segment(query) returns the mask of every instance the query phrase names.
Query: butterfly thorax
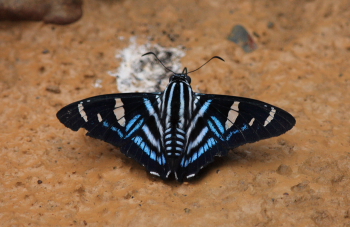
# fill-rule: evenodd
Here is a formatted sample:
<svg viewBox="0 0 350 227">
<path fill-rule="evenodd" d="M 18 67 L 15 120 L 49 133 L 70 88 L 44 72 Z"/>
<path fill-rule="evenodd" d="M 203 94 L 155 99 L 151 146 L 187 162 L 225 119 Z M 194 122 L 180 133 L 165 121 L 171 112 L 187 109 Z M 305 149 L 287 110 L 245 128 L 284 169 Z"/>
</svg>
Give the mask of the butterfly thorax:
<svg viewBox="0 0 350 227">
<path fill-rule="evenodd" d="M 164 151 L 168 159 L 177 159 L 183 156 L 187 140 L 186 135 L 186 131 L 188 128 L 189 122 L 191 118 L 192 108 L 192 102 L 193 92 L 188 80 L 186 80 L 188 76 L 185 74 L 176 74 L 172 76 L 170 83 L 164 92 L 162 98 L 161 115 L 161 119 L 164 131 L 163 134 L 163 145 Z"/>
</svg>

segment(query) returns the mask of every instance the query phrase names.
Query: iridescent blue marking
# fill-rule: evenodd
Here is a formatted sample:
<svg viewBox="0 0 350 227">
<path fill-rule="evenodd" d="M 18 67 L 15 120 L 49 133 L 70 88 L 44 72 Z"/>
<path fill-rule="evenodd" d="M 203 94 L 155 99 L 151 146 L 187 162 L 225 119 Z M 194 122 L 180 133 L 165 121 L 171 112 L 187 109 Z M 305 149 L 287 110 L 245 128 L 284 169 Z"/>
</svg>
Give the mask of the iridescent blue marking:
<svg viewBox="0 0 350 227">
<path fill-rule="evenodd" d="M 141 115 L 137 115 L 131 119 L 126 126 L 126 131 L 129 131 L 130 127 L 138 120 Z"/>
<path fill-rule="evenodd" d="M 187 154 L 190 154 L 193 148 L 194 148 L 203 141 L 203 139 L 207 133 L 209 131 L 207 126 L 203 128 L 201 132 L 197 135 L 197 138 L 188 145 L 187 150 Z"/>
<path fill-rule="evenodd" d="M 131 139 L 140 147 L 141 150 L 142 148 L 143 152 L 147 154 L 152 160 L 160 162 L 159 163 L 159 164 L 163 164 L 161 163 L 161 159 L 157 158 L 156 153 L 149 148 L 145 142 L 144 143 L 142 137 L 138 136 L 135 137 Z"/>
<path fill-rule="evenodd" d="M 126 138 L 130 137 L 136 130 L 138 130 L 143 123 L 145 121 L 142 119 L 136 124 L 138 125 L 134 125 L 136 126 L 124 137 Z"/>
<path fill-rule="evenodd" d="M 142 143 L 142 138 L 139 136 L 132 138 L 132 140 L 138 145 L 140 145 L 141 141 Z"/>
<path fill-rule="evenodd" d="M 181 161 L 180 165 L 183 167 L 184 167 L 185 160 L 184 157 Z"/>
<path fill-rule="evenodd" d="M 240 130 L 237 129 L 237 130 L 232 131 L 227 135 L 226 140 L 228 140 L 234 135 L 241 132 L 240 131 Z"/>
<path fill-rule="evenodd" d="M 198 157 L 198 152 L 197 152 L 195 153 L 194 153 L 191 159 L 193 163 Z"/>
<path fill-rule="evenodd" d="M 156 154 L 153 150 L 150 155 L 150 158 L 156 161 L 157 159 Z"/>
<path fill-rule="evenodd" d="M 123 134 L 120 129 L 117 128 L 113 126 L 112 125 L 111 130 L 117 132 L 121 139 L 122 138 L 123 138 L 124 135 Z"/>
<path fill-rule="evenodd" d="M 151 152 L 151 151 L 149 147 L 147 146 L 145 146 L 143 150 L 149 157 Z"/>
<path fill-rule="evenodd" d="M 150 115 L 153 115 L 155 111 L 149 99 L 144 98 L 144 103 L 147 109 L 148 110 Z"/>
<path fill-rule="evenodd" d="M 243 131 L 247 130 L 248 129 L 248 125 L 246 124 L 240 129 Z"/>
<path fill-rule="evenodd" d="M 190 162 L 193 162 L 206 152 L 216 144 L 218 142 L 213 138 L 209 138 L 211 139 L 208 139 L 207 143 L 206 143 L 200 148 L 199 148 L 198 152 L 194 153 L 190 159 L 189 163 Z"/>
<path fill-rule="evenodd" d="M 224 140 L 222 136 L 217 130 L 211 121 L 208 121 L 208 123 L 209 127 L 214 134 L 219 138 L 222 140 Z"/>
<path fill-rule="evenodd" d="M 205 153 L 203 152 L 205 151 L 203 147 L 201 147 L 198 152 L 198 156 L 200 156 Z"/>
<path fill-rule="evenodd" d="M 109 123 L 106 121 L 104 121 L 103 124 L 104 127 L 109 127 Z"/>
<path fill-rule="evenodd" d="M 207 100 L 204 104 L 199 111 L 201 114 L 202 117 L 204 113 L 206 110 L 207 112 L 207 110 L 209 106 L 212 101 L 213 100 Z"/>
<path fill-rule="evenodd" d="M 146 143 L 145 142 L 141 142 L 140 147 L 144 152 L 144 149 L 146 145 Z"/>
<path fill-rule="evenodd" d="M 122 138 L 123 138 L 124 135 L 123 134 L 118 128 L 114 127 L 115 126 L 110 127 L 110 124 L 106 121 L 105 120 L 102 124 L 104 127 L 109 128 L 113 131 L 117 132 L 121 139 Z"/>
<path fill-rule="evenodd" d="M 217 142 L 214 138 L 210 138 L 207 143 L 208 144 L 210 148 L 214 146 Z"/>
<path fill-rule="evenodd" d="M 211 115 L 212 120 L 213 120 L 220 131 L 222 135 L 224 133 L 225 129 L 221 122 L 220 123 L 219 119 L 216 118 L 218 117 L 212 116 Z"/>
<path fill-rule="evenodd" d="M 205 151 L 207 151 L 209 149 L 209 145 L 206 143 L 207 144 L 203 144 L 205 145 L 203 146 Z M 209 142 L 209 141 L 208 140 L 208 142 Z"/>
</svg>

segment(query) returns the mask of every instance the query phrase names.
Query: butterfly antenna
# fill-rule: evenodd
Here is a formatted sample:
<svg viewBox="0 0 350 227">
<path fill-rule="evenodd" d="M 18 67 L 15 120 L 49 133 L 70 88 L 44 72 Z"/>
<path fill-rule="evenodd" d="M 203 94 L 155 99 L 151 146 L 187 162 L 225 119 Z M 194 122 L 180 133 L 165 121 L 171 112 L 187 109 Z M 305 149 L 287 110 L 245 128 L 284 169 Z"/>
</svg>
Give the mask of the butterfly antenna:
<svg viewBox="0 0 350 227">
<path fill-rule="evenodd" d="M 172 69 L 167 68 L 157 56 L 155 53 L 151 52 L 148 52 L 144 54 L 143 53 L 142 57 L 148 55 L 154 55 L 155 57 L 161 64 L 164 68 L 173 73 L 176 74 L 176 73 L 171 70 Z"/>
<path fill-rule="evenodd" d="M 188 74 L 198 70 L 211 61 L 211 60 L 217 58 L 215 59 L 219 59 L 225 62 L 226 61 L 222 58 L 218 56 L 215 56 L 210 59 L 208 61 L 198 68 L 192 71 L 188 72 Z"/>
</svg>

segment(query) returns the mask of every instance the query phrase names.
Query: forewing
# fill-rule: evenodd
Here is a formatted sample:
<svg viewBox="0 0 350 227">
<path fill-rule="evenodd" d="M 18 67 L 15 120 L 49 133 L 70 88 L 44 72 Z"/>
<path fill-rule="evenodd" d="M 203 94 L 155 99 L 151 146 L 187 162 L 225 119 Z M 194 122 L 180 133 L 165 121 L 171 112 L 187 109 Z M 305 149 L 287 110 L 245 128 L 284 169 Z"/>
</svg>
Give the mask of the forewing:
<svg viewBox="0 0 350 227">
<path fill-rule="evenodd" d="M 195 96 L 195 109 L 192 121 L 188 131 L 188 140 L 185 154 L 182 158 L 178 172 L 178 178 L 189 178 L 195 176 L 199 170 L 214 160 L 214 156 L 220 156 L 227 155 L 229 150 L 244 144 L 258 141 L 262 139 L 278 136 L 289 130 L 295 125 L 295 118 L 287 112 L 279 108 L 257 100 L 239 97 L 219 95 L 209 95 L 196 93 Z"/>
<path fill-rule="evenodd" d="M 121 151 L 126 155 L 134 159 L 147 168 L 150 173 L 164 178 L 168 171 L 166 160 L 162 151 L 161 134 L 162 131 L 158 115 L 158 105 L 160 101 L 161 93 L 125 93 L 123 94 L 114 94 L 97 96 L 85 99 L 71 104 L 61 109 L 57 114 L 57 118 L 67 127 L 75 131 L 80 128 L 84 128 L 88 131 L 87 135 L 104 141 L 121 148 Z"/>
</svg>

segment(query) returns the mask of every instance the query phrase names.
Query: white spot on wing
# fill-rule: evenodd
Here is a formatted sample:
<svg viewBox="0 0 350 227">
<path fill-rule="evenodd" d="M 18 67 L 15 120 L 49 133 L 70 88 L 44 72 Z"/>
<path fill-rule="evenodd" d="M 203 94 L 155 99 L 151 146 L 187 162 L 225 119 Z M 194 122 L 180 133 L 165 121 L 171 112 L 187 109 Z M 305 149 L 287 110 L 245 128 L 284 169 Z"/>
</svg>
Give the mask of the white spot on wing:
<svg viewBox="0 0 350 227">
<path fill-rule="evenodd" d="M 113 109 L 115 110 L 113 111 L 120 125 L 124 127 L 125 125 L 125 121 L 124 114 L 125 112 L 123 107 L 121 107 L 117 109 Z"/>
<path fill-rule="evenodd" d="M 116 102 L 114 111 L 113 111 L 120 125 L 124 127 L 125 125 L 125 121 L 124 114 L 125 116 L 125 111 L 123 107 L 123 103 L 122 103 L 121 99 L 117 98 L 116 100 L 115 98 L 115 102 Z"/>
<path fill-rule="evenodd" d="M 236 110 L 234 111 L 239 111 L 239 109 L 238 105 L 241 103 L 237 101 L 235 101 L 231 107 L 231 109 Z"/>
<path fill-rule="evenodd" d="M 116 98 L 115 100 L 116 104 L 115 103 L 115 108 L 122 107 L 123 107 L 123 103 L 120 98 Z"/>
<path fill-rule="evenodd" d="M 158 104 L 158 108 L 161 109 L 162 104 L 161 99 L 159 95 L 157 95 L 156 98 Z"/>
<path fill-rule="evenodd" d="M 152 171 L 151 170 L 150 174 L 160 177 L 159 173 Z"/>
<path fill-rule="evenodd" d="M 255 120 L 255 118 L 252 118 L 250 122 L 249 123 L 250 126 L 252 126 Z"/>
<path fill-rule="evenodd" d="M 187 179 L 191 178 L 195 176 L 195 174 L 191 174 L 187 176 Z"/>
<path fill-rule="evenodd" d="M 271 107 L 271 110 L 268 117 L 267 118 L 264 123 L 264 127 L 271 122 L 274 118 L 275 112 L 276 114 L 276 109 L 273 108 L 275 107 Z"/>
<path fill-rule="evenodd" d="M 198 102 L 199 102 L 200 98 L 200 96 L 196 96 L 194 100 L 194 103 L 193 110 L 196 110 Z"/>
<path fill-rule="evenodd" d="M 103 121 L 102 120 L 102 118 L 100 114 L 98 112 L 97 117 L 99 122 Z"/>
<path fill-rule="evenodd" d="M 88 120 L 85 110 L 84 112 L 83 102 L 80 102 L 78 105 L 78 109 L 81 116 L 84 120 L 86 122 L 88 122 Z"/>
<path fill-rule="evenodd" d="M 238 111 L 239 111 L 239 107 L 238 106 L 240 102 L 236 101 L 232 104 L 232 105 L 230 109 L 231 109 L 228 114 L 227 120 L 225 124 L 225 128 L 226 130 L 230 128 L 235 122 L 239 114 Z"/>
</svg>

